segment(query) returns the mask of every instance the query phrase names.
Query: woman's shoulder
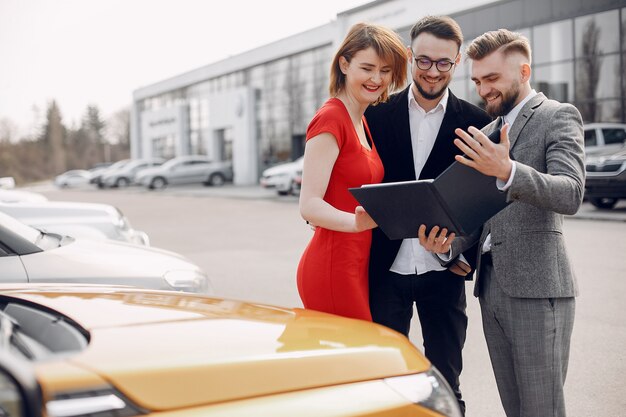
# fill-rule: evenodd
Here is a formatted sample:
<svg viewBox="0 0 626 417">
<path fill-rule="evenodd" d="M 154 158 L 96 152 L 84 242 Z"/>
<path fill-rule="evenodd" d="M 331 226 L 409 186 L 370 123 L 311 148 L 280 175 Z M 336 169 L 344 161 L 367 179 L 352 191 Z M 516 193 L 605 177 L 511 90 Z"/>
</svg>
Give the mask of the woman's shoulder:
<svg viewBox="0 0 626 417">
<path fill-rule="evenodd" d="M 341 145 L 342 140 L 346 127 L 350 123 L 349 115 L 340 99 L 332 98 L 328 100 L 320 107 L 311 121 L 307 129 L 307 138 L 310 138 L 322 133 L 329 133 L 333 135 Z"/>
<path fill-rule="evenodd" d="M 310 123 L 309 128 L 323 124 L 328 124 L 336 126 L 340 126 L 350 121 L 349 116 L 343 103 L 338 98 L 331 98 L 324 103 L 317 111 Z"/>
<path fill-rule="evenodd" d="M 319 108 L 314 117 L 329 119 L 333 119 L 338 120 L 345 119 L 348 115 L 345 106 L 341 100 L 337 98 L 330 98 Z"/>
</svg>

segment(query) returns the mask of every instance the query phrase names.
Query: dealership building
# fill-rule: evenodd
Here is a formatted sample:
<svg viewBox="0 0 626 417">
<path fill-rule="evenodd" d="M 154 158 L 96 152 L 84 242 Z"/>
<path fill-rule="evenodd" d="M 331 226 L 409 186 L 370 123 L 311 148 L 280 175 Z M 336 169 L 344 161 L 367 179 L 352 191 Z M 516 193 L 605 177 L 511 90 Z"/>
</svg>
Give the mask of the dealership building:
<svg viewBox="0 0 626 417">
<path fill-rule="evenodd" d="M 327 24 L 135 90 L 131 114 L 131 154 L 133 158 L 158 157 L 168 158 L 190 154 L 204 154 L 215 160 L 232 160 L 236 184 L 256 184 L 262 170 L 279 162 L 293 160 L 303 153 L 306 128 L 315 111 L 327 99 L 330 62 L 335 51 L 352 24 L 363 21 L 378 23 L 395 29 L 409 45 L 409 30 L 415 21 L 425 15 L 449 15 L 459 22 L 467 43 L 487 30 L 506 28 L 522 33 L 529 38 L 533 51 L 532 86 L 550 98 L 575 104 L 586 122 L 626 122 L 626 0 L 443 0 L 429 4 L 412 0 L 377 0 L 340 13 Z M 450 89 L 459 97 L 477 104 L 481 102 L 470 79 L 468 63 L 463 62 L 456 70 Z"/>
</svg>

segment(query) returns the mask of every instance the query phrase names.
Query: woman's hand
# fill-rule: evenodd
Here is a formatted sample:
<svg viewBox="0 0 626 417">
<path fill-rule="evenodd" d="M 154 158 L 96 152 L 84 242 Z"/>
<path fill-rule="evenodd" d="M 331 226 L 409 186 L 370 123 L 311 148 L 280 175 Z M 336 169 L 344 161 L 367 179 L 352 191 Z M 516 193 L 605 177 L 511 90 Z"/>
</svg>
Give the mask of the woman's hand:
<svg viewBox="0 0 626 417">
<path fill-rule="evenodd" d="M 375 228 L 378 225 L 374 221 L 365 210 L 362 206 L 357 206 L 354 213 L 355 217 L 355 232 L 359 232 Z"/>
</svg>

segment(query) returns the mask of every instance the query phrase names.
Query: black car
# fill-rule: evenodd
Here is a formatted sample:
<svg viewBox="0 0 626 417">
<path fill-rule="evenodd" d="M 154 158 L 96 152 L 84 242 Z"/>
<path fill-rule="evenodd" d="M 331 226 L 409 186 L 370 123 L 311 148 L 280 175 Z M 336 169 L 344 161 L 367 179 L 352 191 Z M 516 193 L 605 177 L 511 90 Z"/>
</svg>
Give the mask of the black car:
<svg viewBox="0 0 626 417">
<path fill-rule="evenodd" d="M 586 162 L 586 168 L 585 197 L 596 207 L 604 209 L 610 209 L 614 207 L 619 199 L 626 198 L 626 147 L 623 147 L 617 151 L 608 155 L 589 157 Z"/>
</svg>

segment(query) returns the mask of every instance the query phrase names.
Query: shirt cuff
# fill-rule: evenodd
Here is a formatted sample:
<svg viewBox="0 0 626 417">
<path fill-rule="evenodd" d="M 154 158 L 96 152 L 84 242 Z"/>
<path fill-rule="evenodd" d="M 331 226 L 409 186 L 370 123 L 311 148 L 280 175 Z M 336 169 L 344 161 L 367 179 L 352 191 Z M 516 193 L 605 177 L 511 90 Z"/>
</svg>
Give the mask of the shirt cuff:
<svg viewBox="0 0 626 417">
<path fill-rule="evenodd" d="M 448 253 L 447 254 L 437 253 L 435 255 L 445 262 L 449 262 L 451 259 L 452 252 L 452 248 L 450 248 Z"/>
<path fill-rule="evenodd" d="M 497 187 L 500 191 L 506 191 L 511 186 L 516 170 L 516 165 L 512 160 L 511 162 L 512 166 L 510 175 L 508 180 L 505 184 L 503 180 L 497 179 L 496 183 Z"/>
</svg>

